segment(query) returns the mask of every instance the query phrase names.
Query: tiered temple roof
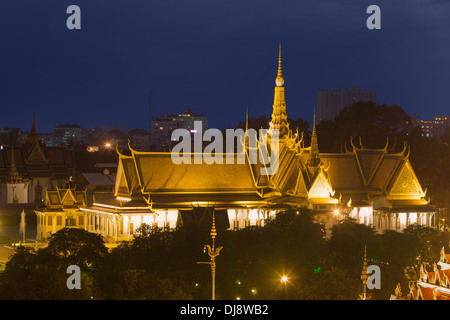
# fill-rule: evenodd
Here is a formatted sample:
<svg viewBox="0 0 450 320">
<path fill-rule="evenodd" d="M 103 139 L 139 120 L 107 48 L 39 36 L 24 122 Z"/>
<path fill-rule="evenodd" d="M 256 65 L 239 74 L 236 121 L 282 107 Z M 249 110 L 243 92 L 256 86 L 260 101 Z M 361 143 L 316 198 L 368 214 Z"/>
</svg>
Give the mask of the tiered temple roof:
<svg viewBox="0 0 450 320">
<path fill-rule="evenodd" d="M 245 142 L 244 151 L 246 155 L 244 164 L 228 164 L 224 159 L 223 164 L 194 164 L 174 164 L 170 153 L 134 151 L 130 146 L 130 155 L 125 155 L 118 152 L 119 160 L 114 196 L 134 200 L 145 200 L 151 208 L 184 208 L 202 204 L 212 204 L 217 208 L 250 207 L 257 208 L 283 208 L 291 206 L 312 206 L 316 208 L 323 206 L 342 208 L 372 206 L 384 211 L 407 210 L 434 210 L 425 197 L 426 193 L 420 185 L 409 160 L 409 151 L 406 145 L 400 153 L 389 153 L 388 142 L 383 149 L 365 149 L 362 144 L 358 147 L 352 143 L 352 150 L 346 150 L 341 153 L 320 153 L 314 120 L 311 147 L 305 147 L 301 134 L 294 134 L 289 128 L 286 111 L 284 81 L 281 70 L 281 46 L 279 60 L 273 109 L 268 138 L 272 139 L 275 130 L 279 130 L 279 143 L 278 172 L 267 175 L 260 172 L 264 167 L 262 163 L 250 164 L 248 157 L 253 148 L 270 154 L 270 143 L 253 146 Z M 227 154 L 235 159 L 241 154 Z M 196 154 L 188 152 L 187 156 L 193 158 Z"/>
<path fill-rule="evenodd" d="M 4 147 L 0 152 L 0 180 L 5 181 L 8 179 L 11 171 L 15 166 L 15 174 L 25 179 L 30 179 L 42 177 L 49 177 L 53 179 L 65 179 L 74 174 L 75 166 L 74 155 L 72 150 L 61 147 L 48 147 L 40 141 L 33 115 L 33 123 L 27 141 L 22 143 L 19 147 Z"/>
</svg>

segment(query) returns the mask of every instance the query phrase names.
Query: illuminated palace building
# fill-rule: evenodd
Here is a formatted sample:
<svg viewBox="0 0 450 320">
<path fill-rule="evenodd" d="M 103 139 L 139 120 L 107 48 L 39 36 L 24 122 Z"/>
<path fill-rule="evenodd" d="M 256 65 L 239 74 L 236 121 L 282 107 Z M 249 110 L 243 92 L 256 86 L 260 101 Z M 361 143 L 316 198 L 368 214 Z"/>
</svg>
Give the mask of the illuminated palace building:
<svg viewBox="0 0 450 320">
<path fill-rule="evenodd" d="M 433 227 L 435 223 L 435 209 L 430 205 L 409 161 L 409 152 L 406 146 L 402 152 L 393 154 L 388 152 L 388 146 L 382 149 L 368 149 L 352 144 L 352 149 L 341 153 L 320 153 L 314 121 L 310 147 L 305 147 L 301 134 L 292 132 L 289 128 L 285 99 L 285 89 L 281 66 L 281 50 L 280 53 L 269 134 L 277 129 L 279 133 L 279 148 L 278 171 L 270 175 L 260 174 L 265 171 L 263 163 L 252 164 L 247 155 L 253 149 L 269 148 L 269 144 L 245 144 L 244 152 L 246 156 L 244 162 L 231 164 L 226 163 L 200 164 L 175 164 L 169 152 L 142 152 L 131 149 L 129 156 L 118 152 L 118 167 L 113 198 L 94 201 L 93 205 L 83 205 L 84 195 L 65 192 L 61 197 L 71 205 L 77 205 L 80 209 L 74 217 L 73 225 L 101 234 L 112 241 L 125 240 L 132 236 L 140 225 L 145 223 L 153 227 L 168 229 L 194 221 L 209 220 L 214 209 L 217 221 L 222 221 L 230 229 L 234 230 L 250 226 L 263 226 L 268 219 L 284 209 L 306 207 L 313 210 L 319 222 L 329 228 L 345 216 L 349 216 L 366 225 L 372 225 L 380 232 L 387 229 L 399 231 L 414 223 Z M 40 212 L 42 223 L 46 223 L 45 214 L 59 215 L 56 211 L 63 207 L 56 193 L 48 196 L 54 198 L 54 212 Z M 40 236 L 44 238 L 65 224 L 56 228 L 48 226 Z"/>
</svg>

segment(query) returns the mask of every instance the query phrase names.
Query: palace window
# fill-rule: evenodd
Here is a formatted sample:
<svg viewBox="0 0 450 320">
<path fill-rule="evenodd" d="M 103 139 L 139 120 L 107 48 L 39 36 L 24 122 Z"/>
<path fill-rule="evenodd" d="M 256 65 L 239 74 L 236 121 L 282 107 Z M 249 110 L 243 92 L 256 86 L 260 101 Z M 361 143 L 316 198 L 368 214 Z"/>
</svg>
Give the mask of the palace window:
<svg viewBox="0 0 450 320">
<path fill-rule="evenodd" d="M 49 215 L 48 217 L 47 215 L 47 225 L 50 226 L 52 225 L 53 221 L 52 219 L 53 217 Z"/>
<path fill-rule="evenodd" d="M 74 218 L 70 216 L 70 218 L 69 216 L 66 220 L 66 226 L 76 226 L 76 220 Z"/>
<path fill-rule="evenodd" d="M 78 223 L 79 221 L 79 225 L 84 225 L 84 216 L 79 216 Z"/>
<path fill-rule="evenodd" d="M 56 222 L 57 226 L 61 226 L 62 224 L 62 216 L 57 216 L 56 218 Z"/>
</svg>

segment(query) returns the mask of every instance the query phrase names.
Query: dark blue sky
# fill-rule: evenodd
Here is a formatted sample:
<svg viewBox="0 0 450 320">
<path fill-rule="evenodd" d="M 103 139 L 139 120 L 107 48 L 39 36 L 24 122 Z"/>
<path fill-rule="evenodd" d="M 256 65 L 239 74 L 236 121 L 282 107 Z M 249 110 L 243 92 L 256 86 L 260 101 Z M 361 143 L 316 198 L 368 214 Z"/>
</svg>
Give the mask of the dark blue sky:
<svg viewBox="0 0 450 320">
<path fill-rule="evenodd" d="M 107 0 L 50 0 L 30 1 L 0 1 L 0 126 L 20 127 L 27 132 L 31 125 L 34 98 L 36 98 L 36 117 L 38 132 L 51 131 L 53 126 L 63 123 L 75 123 L 89 127 L 104 124 L 121 125 L 133 128 L 148 128 L 148 94 L 152 91 L 152 116 L 158 116 L 165 112 L 180 112 L 189 107 L 209 116 L 209 127 L 222 128 L 244 120 L 246 106 L 250 116 L 271 115 L 277 63 L 278 43 L 282 41 L 284 74 L 289 117 L 302 117 L 310 122 L 318 90 L 328 86 L 335 88 L 368 87 L 377 92 L 377 102 L 401 105 L 409 114 L 416 113 L 424 120 L 438 114 L 450 114 L 450 1 L 418 0 L 295 0 L 291 1 L 245 0 L 131 0 L 125 1 Z M 374 3 L 381 8 L 381 30 L 368 30 L 366 26 L 366 8 Z M 66 25 L 66 9 L 73 3 L 81 8 L 81 30 L 67 30 Z"/>
</svg>

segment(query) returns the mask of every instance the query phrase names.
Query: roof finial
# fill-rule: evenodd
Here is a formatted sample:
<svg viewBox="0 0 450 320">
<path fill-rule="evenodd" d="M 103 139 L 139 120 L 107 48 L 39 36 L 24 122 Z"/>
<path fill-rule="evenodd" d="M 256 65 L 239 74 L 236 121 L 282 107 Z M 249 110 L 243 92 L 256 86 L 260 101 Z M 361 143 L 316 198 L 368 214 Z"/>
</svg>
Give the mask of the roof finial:
<svg viewBox="0 0 450 320">
<path fill-rule="evenodd" d="M 284 82 L 283 76 L 282 75 L 281 58 L 281 43 L 280 41 L 279 48 L 279 52 L 278 67 L 278 71 L 276 79 L 276 81 L 275 81 L 277 86 L 283 86 Z"/>
<path fill-rule="evenodd" d="M 248 130 L 248 106 L 246 109 L 246 126 L 245 129 L 247 133 Z"/>
<path fill-rule="evenodd" d="M 35 116 L 35 99 L 34 97 L 33 104 L 33 117 L 32 126 L 29 135 L 30 140 L 37 140 L 38 136 L 37 129 L 36 131 Z"/>
<path fill-rule="evenodd" d="M 12 147 L 11 150 L 11 158 L 10 171 L 8 179 L 8 182 L 15 183 L 19 183 L 22 179 L 17 170 L 15 160 L 15 154 L 14 147 Z"/>
<path fill-rule="evenodd" d="M 311 139 L 311 146 L 310 155 L 308 163 L 309 166 L 316 166 L 320 164 L 319 150 L 318 146 L 318 142 L 316 130 L 315 121 L 315 107 L 314 105 L 313 125 L 313 129 Z"/>
</svg>

